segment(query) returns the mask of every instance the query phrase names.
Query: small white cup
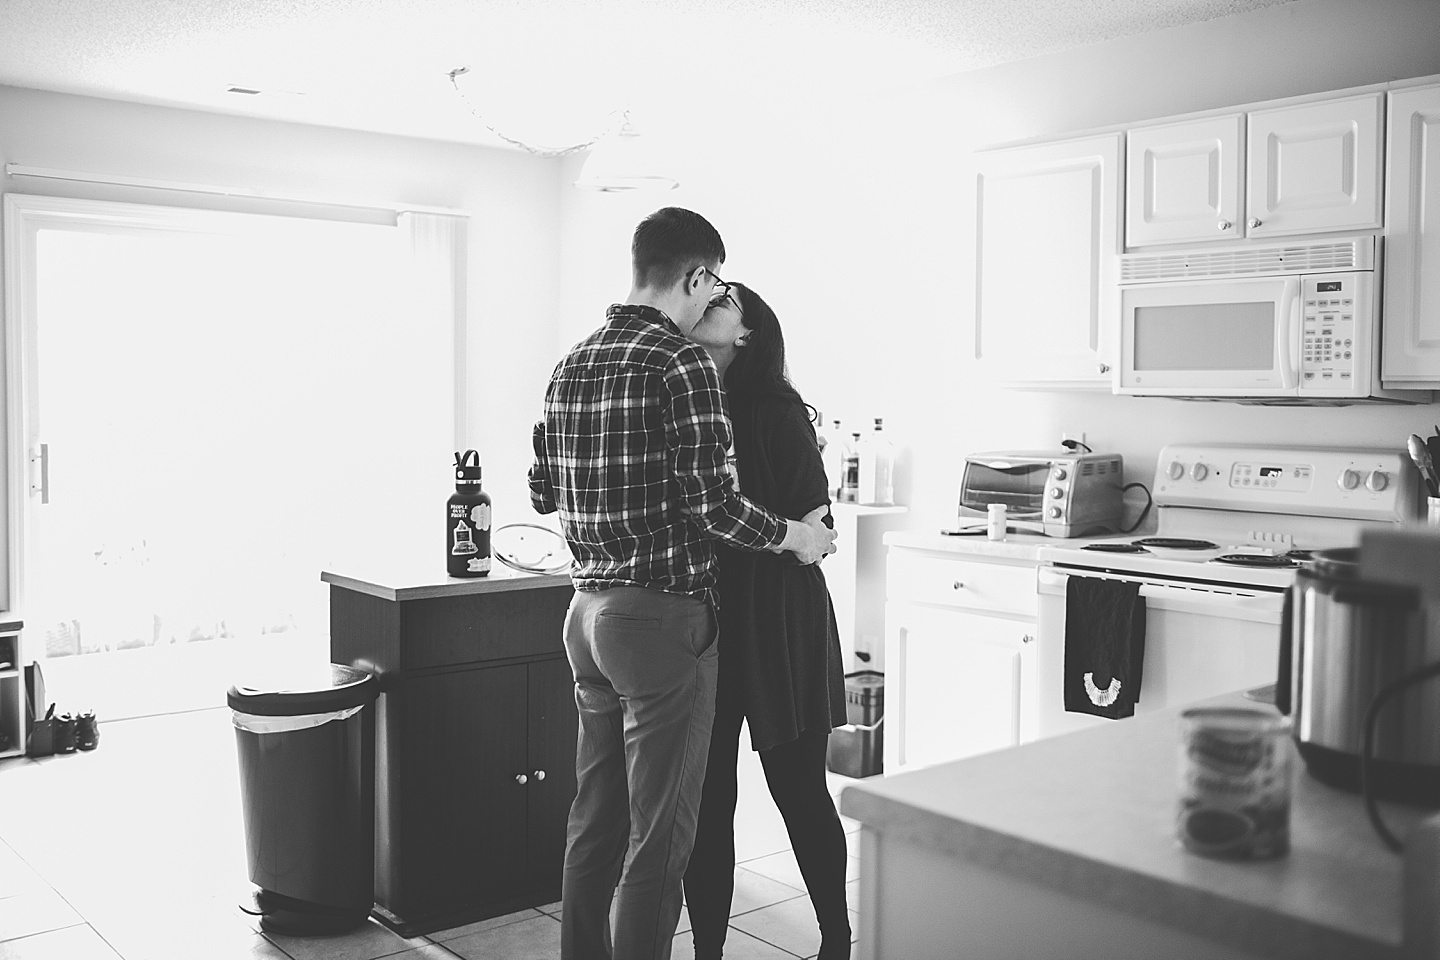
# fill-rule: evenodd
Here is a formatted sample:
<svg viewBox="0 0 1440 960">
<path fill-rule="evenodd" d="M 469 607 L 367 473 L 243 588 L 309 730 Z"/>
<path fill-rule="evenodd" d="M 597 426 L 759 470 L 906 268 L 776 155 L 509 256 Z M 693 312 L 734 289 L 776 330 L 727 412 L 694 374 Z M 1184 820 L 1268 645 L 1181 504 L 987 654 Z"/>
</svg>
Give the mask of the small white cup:
<svg viewBox="0 0 1440 960">
<path fill-rule="evenodd" d="M 987 512 L 987 539 L 994 541 L 1004 540 L 1006 532 L 1007 510 L 1005 503 L 993 503 L 988 505 Z"/>
</svg>

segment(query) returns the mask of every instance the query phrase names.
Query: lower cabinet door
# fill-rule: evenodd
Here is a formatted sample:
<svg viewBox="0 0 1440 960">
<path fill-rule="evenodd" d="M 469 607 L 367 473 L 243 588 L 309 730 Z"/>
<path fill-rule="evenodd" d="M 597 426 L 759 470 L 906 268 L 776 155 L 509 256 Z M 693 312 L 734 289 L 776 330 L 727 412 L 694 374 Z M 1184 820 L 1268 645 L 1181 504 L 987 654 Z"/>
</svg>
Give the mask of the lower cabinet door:
<svg viewBox="0 0 1440 960">
<path fill-rule="evenodd" d="M 391 855 L 397 875 L 396 903 L 384 905 L 406 917 L 472 908 L 477 901 L 513 896 L 527 880 L 527 804 L 530 798 L 527 747 L 527 664 L 519 664 L 408 678 L 391 696 L 398 697 L 398 730 L 405 740 L 394 753 L 405 760 L 391 789 L 398 808 L 390 813 L 397 834 Z"/>
<path fill-rule="evenodd" d="M 576 791 L 575 756 L 578 723 L 572 670 L 565 658 L 528 663 L 529 710 L 528 753 L 531 768 L 528 789 L 528 886 L 533 889 L 555 889 L 557 898 L 560 887 L 569 810 Z"/>
<path fill-rule="evenodd" d="M 1025 668 L 1030 664 L 1029 648 L 1035 634 L 1034 623 L 963 612 L 891 603 L 887 609 L 885 768 L 887 773 L 954 760 L 1018 744 L 1022 738 L 1022 712 Z"/>
</svg>

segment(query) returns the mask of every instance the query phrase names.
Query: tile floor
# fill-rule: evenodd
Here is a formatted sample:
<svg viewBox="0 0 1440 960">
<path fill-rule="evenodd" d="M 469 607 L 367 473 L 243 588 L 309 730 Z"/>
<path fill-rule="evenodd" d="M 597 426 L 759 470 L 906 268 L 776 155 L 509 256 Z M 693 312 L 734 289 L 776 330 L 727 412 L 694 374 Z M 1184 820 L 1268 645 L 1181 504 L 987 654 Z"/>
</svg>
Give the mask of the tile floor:
<svg viewBox="0 0 1440 960">
<path fill-rule="evenodd" d="M 373 921 L 353 933 L 334 937 L 300 938 L 261 933 L 257 920 L 238 909 L 250 894 L 244 847 L 234 738 L 228 708 L 207 709 L 102 723 L 100 749 L 61 757 L 0 760 L 0 960 L 423 960 L 552 960 L 559 956 L 559 903 L 406 940 Z M 766 823 L 763 815 L 743 817 L 735 901 L 726 955 L 737 960 L 789 960 L 814 956 L 819 933 L 792 854 L 777 837 L 778 815 Z M 847 878 L 854 926 L 858 878 L 857 823 L 845 821 L 851 856 Z M 687 923 L 683 915 L 674 948 L 675 960 L 693 960 Z M 836 777 L 833 791 L 849 781 Z"/>
</svg>

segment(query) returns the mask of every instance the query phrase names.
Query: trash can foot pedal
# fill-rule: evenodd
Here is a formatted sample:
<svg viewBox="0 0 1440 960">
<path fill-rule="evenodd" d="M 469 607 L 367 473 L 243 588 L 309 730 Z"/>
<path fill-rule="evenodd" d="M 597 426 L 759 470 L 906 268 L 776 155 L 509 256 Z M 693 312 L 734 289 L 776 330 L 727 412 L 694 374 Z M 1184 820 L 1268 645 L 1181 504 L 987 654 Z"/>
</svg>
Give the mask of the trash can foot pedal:
<svg viewBox="0 0 1440 960">
<path fill-rule="evenodd" d="M 247 913 L 260 916 L 262 930 L 289 935 L 309 936 L 344 933 L 364 923 L 369 917 L 369 909 L 342 908 L 299 900 L 261 888 L 254 893 L 254 909 L 240 906 Z"/>
</svg>

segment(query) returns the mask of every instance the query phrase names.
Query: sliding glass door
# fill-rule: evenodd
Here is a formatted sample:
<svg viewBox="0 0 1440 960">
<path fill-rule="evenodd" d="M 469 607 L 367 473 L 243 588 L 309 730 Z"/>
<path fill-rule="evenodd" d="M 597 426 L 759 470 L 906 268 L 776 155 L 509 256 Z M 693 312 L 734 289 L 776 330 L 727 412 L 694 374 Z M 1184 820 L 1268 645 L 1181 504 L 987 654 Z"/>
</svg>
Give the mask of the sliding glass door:
<svg viewBox="0 0 1440 960">
<path fill-rule="evenodd" d="M 30 652 L 56 658 L 124 650 L 328 632 L 325 568 L 364 570 L 435 552 L 450 473 L 453 331 L 434 311 L 412 310 L 409 236 L 390 226 L 109 205 L 96 220 L 73 214 L 31 220 L 30 248 L 21 267 L 24 329 L 12 332 L 11 399 L 22 404 L 23 446 L 11 437 L 11 457 L 24 456 L 28 471 L 9 471 L 24 509 L 10 513 L 19 548 L 17 575 Z"/>
</svg>

